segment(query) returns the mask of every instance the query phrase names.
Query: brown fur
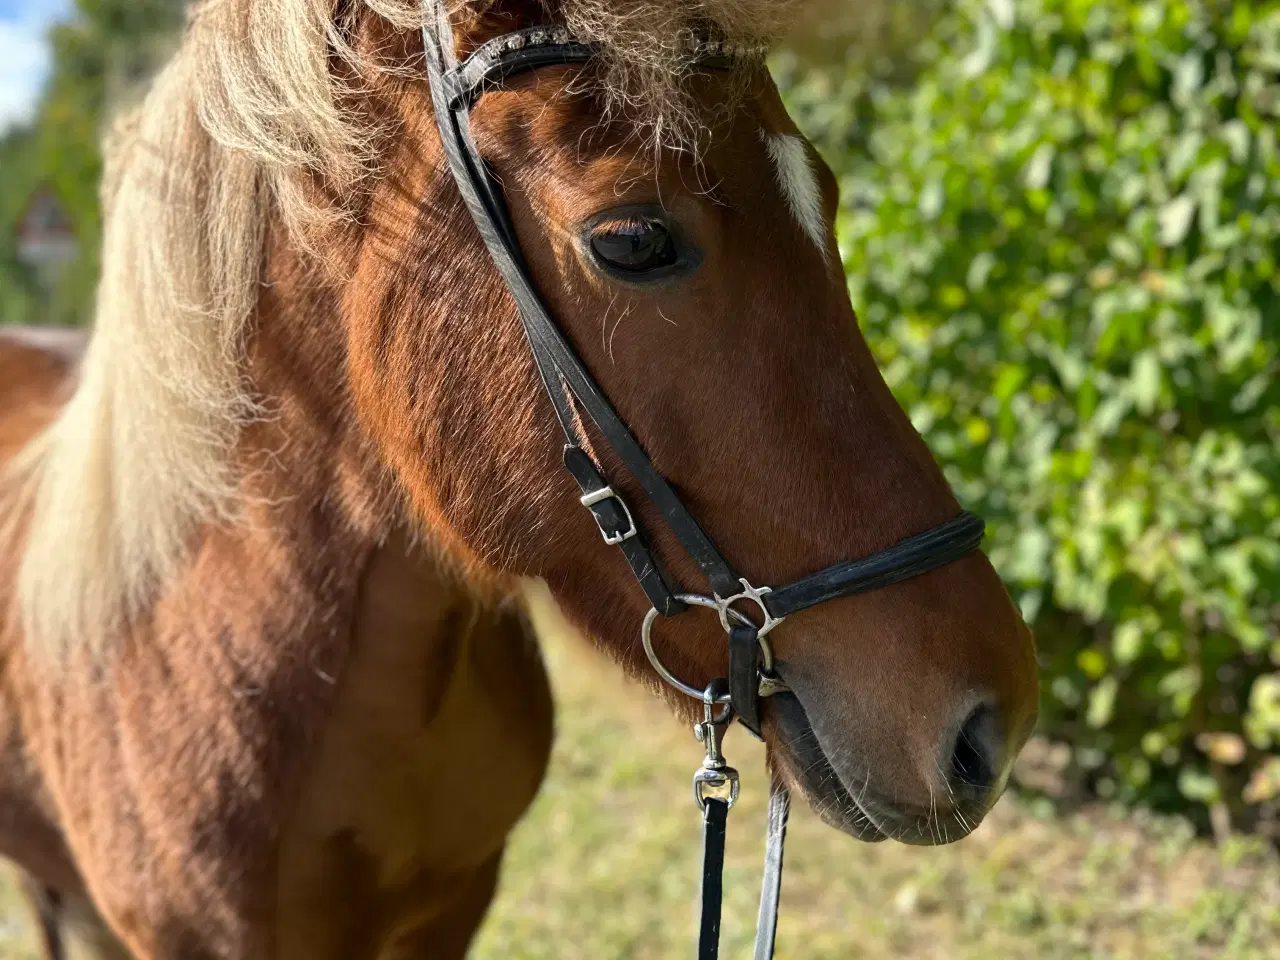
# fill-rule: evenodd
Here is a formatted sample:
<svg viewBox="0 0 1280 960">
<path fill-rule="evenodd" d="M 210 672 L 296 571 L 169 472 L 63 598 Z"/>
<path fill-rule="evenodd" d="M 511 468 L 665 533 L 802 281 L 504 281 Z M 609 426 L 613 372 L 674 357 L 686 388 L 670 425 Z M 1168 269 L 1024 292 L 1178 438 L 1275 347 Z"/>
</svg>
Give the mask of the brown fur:
<svg viewBox="0 0 1280 960">
<path fill-rule="evenodd" d="M 0 552 L 0 722 L 5 752 L 0 774 L 0 850 L 60 897 L 87 898 L 137 959 L 461 957 L 491 896 L 504 841 L 541 781 L 550 743 L 551 709 L 543 667 L 515 601 L 520 577 L 545 577 L 563 609 L 632 671 L 641 672 L 636 630 L 647 606 L 619 555 L 603 544 L 557 461 L 559 441 L 512 306 L 444 170 L 422 79 L 383 74 L 368 83 L 368 106 L 399 129 L 356 225 L 335 226 L 320 239 L 324 271 L 272 220 L 244 372 L 263 417 L 242 430 L 233 449 L 241 516 L 197 529 L 186 561 L 104 650 L 72 644 L 58 664 L 31 653 L 17 625 L 12 591 L 26 514 L 12 510 L 13 545 Z M 639 151 L 626 124 L 601 124 L 599 103 L 565 93 L 575 71 L 561 67 L 523 76 L 483 100 L 474 117 L 476 139 L 501 176 L 536 283 L 629 425 L 728 558 L 756 583 L 780 583 L 948 520 L 959 508 L 925 447 L 889 394 L 858 331 L 832 247 L 825 259 L 786 211 L 759 132 L 796 132 L 763 71 L 730 115 L 724 79 L 702 78 L 691 92 L 717 126 L 702 158 Z M 1002 778 L 1035 717 L 1032 642 L 986 558 L 976 555 L 904 584 L 802 613 L 775 633 L 777 653 L 807 720 L 768 703 L 764 722 L 774 764 L 840 828 L 873 837 L 890 830 L 913 842 L 962 835 L 983 812 L 941 795 L 940 752 L 978 696 L 999 708 Z M 586 265 L 576 232 L 586 217 L 622 203 L 660 201 L 705 254 L 702 269 L 678 286 L 639 291 L 615 286 Z M 0 338 L 0 455 L 9 458 L 53 416 L 75 377 L 70 353 L 35 348 L 8 333 Z M 671 667 L 695 684 L 723 673 L 724 639 L 714 618 L 692 614 L 659 629 Z M 699 585 L 697 573 L 606 449 L 596 451 L 682 583 Z M 352 42 L 410 63 L 417 38 L 366 15 Z M 801 761 L 814 752 L 877 821 L 875 828 Z M 836 204 L 834 178 L 822 167 L 828 225 Z M 493 759 L 505 769 L 502 791 L 483 783 Z M 475 24 L 471 43 L 504 26 L 496 19 Z"/>
</svg>

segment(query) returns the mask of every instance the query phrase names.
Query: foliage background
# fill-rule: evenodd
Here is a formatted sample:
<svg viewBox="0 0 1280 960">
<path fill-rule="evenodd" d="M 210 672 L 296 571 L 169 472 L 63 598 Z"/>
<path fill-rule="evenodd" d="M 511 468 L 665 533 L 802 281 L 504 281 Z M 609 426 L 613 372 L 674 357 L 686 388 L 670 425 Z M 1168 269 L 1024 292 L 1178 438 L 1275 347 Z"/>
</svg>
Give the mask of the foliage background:
<svg viewBox="0 0 1280 960">
<path fill-rule="evenodd" d="M 1280 730 L 1280 384 L 1278 373 L 1280 214 L 1280 4 L 1167 0 L 962 0 L 945 11 L 910 59 L 919 72 L 905 85 L 837 70 L 807 76 L 792 63 L 782 65 L 793 105 L 840 174 L 845 191 L 839 231 L 856 307 L 886 376 L 963 496 L 991 520 L 990 552 L 1037 629 L 1044 669 L 1043 733 L 1069 744 L 1065 772 L 1103 796 L 1189 812 L 1203 824 L 1269 826 L 1274 815 Z"/>
<path fill-rule="evenodd" d="M 841 7 L 846 29 L 800 39 L 774 66 L 791 108 L 840 176 L 845 194 L 838 227 L 856 307 L 887 377 L 967 503 L 990 518 L 990 552 L 1040 637 L 1044 685 L 1042 734 L 1063 746 L 1042 752 L 1053 776 L 1023 778 L 1055 795 L 1083 793 L 1187 813 L 1202 827 L 1272 829 L 1280 783 L 1280 387 L 1278 380 L 1280 209 L 1280 3 L 1158 0 L 869 0 Z M 128 101 L 170 48 L 183 17 L 181 0 L 78 0 L 75 17 L 53 31 L 54 70 L 35 123 L 0 138 L 0 321 L 80 322 L 87 315 L 97 270 L 99 141 L 110 110 Z M 53 291 L 43 291 L 13 257 L 11 226 L 33 187 L 53 184 L 75 221 L 84 253 Z"/>
<path fill-rule="evenodd" d="M 0 323 L 82 323 L 88 315 L 97 279 L 99 237 L 101 226 L 97 191 L 101 168 L 100 140 L 113 112 L 131 101 L 172 48 L 185 17 L 184 0 L 77 0 L 73 17 L 51 29 L 53 68 L 33 123 L 0 134 Z M 52 288 L 42 288 L 34 275 L 17 261 L 13 230 L 33 191 L 43 183 L 53 189 L 74 222 L 81 252 Z"/>
</svg>

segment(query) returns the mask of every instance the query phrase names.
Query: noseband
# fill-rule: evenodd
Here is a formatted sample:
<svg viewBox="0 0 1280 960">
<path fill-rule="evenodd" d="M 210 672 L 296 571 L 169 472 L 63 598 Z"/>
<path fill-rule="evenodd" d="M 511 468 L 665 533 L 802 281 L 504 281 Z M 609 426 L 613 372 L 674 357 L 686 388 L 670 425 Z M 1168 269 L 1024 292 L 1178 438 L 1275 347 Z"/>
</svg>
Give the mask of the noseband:
<svg viewBox="0 0 1280 960">
<path fill-rule="evenodd" d="M 789 689 L 776 673 L 768 634 L 786 618 L 819 603 L 884 587 L 946 565 L 978 548 L 984 536 L 984 521 L 969 512 L 866 558 L 840 563 L 781 587 L 755 587 L 734 571 L 650 460 L 549 313 L 534 288 L 499 185 L 476 148 L 470 132 L 470 111 L 486 91 L 499 88 L 509 77 L 546 66 L 587 64 L 596 56 L 593 46 L 576 41 L 562 25 L 523 29 L 486 42 L 459 64 L 446 0 L 423 0 L 425 57 L 435 116 L 452 176 L 496 266 L 516 302 L 536 366 L 566 438 L 562 458 L 607 545 L 619 547 L 652 607 L 642 626 L 642 642 L 653 667 L 667 683 L 704 703 L 704 721 L 694 728 L 707 754 L 694 779 L 694 794 L 704 817 L 704 861 L 699 959 L 718 958 L 722 870 L 727 812 L 738 797 L 738 773 L 726 764 L 720 745 L 734 717 L 760 739 L 759 699 Z M 711 585 L 711 595 L 692 594 L 679 589 L 653 552 L 632 511 L 589 454 L 577 419 L 575 401 L 587 414 Z M 679 615 L 693 607 L 714 608 L 728 636 L 728 676 L 701 691 L 677 679 L 662 663 L 652 643 L 654 621 Z M 771 793 L 765 875 L 755 950 L 756 960 L 768 960 L 773 954 L 789 793 L 776 776 Z M 734 51 L 713 40 L 696 43 L 690 58 L 697 69 L 726 70 L 734 66 Z M 742 611 L 744 605 L 755 606 L 755 619 Z"/>
</svg>

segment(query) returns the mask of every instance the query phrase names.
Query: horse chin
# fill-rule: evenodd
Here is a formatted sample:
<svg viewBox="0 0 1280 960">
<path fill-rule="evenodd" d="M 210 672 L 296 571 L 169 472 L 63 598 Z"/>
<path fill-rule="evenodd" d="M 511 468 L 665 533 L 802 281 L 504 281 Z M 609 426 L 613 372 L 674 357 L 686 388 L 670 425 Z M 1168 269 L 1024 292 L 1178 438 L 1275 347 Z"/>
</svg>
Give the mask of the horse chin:
<svg viewBox="0 0 1280 960">
<path fill-rule="evenodd" d="M 878 843 L 888 838 L 888 834 L 880 828 L 847 787 L 829 760 L 809 722 L 802 705 L 793 693 L 781 693 L 772 698 L 775 736 L 771 745 L 771 756 L 774 766 L 793 790 L 802 795 L 825 823 L 859 840 Z"/>
</svg>

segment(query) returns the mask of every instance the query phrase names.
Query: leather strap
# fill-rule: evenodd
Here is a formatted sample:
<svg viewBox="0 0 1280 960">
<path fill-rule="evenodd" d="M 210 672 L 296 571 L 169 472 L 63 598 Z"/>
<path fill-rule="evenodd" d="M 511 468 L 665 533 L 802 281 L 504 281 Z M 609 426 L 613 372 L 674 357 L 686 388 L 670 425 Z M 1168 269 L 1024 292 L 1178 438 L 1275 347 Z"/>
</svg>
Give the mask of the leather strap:
<svg viewBox="0 0 1280 960">
<path fill-rule="evenodd" d="M 553 320 L 532 285 L 511 222 L 496 181 L 488 173 L 469 135 L 469 109 L 494 74 L 505 76 L 552 62 L 581 63 L 590 59 L 590 48 L 582 44 L 556 44 L 536 56 L 527 48 L 494 63 L 488 51 L 483 69 L 474 70 L 481 80 L 468 79 L 468 64 L 448 71 L 453 38 L 447 11 L 441 0 L 424 0 L 430 13 L 423 31 L 426 65 L 441 142 L 453 176 L 481 236 L 518 307 L 527 338 L 563 429 L 572 444 L 577 429 L 563 402 L 557 402 L 555 384 L 559 380 L 580 403 L 719 595 L 727 596 L 738 590 L 738 577 L 648 457 Z M 471 83 L 465 96 L 460 92 L 464 83 Z"/>
<path fill-rule="evenodd" d="M 449 71 L 445 76 L 451 109 L 469 109 L 488 90 L 500 87 L 503 81 L 515 75 L 545 67 L 589 62 L 595 54 L 593 46 L 572 40 L 565 28 L 561 26 L 524 28 L 491 40 L 477 48 L 460 67 Z"/>
<path fill-rule="evenodd" d="M 471 106 L 488 90 L 500 87 L 503 81 L 515 75 L 544 67 L 589 62 L 597 52 L 592 45 L 575 41 L 564 26 L 536 26 L 517 30 L 486 42 L 471 53 L 461 67 L 449 71 L 445 77 L 453 109 Z M 733 57 L 722 54 L 708 52 L 696 57 L 699 67 L 715 70 L 730 70 L 734 65 Z"/>
<path fill-rule="evenodd" d="M 758 629 L 753 626 L 736 624 L 731 627 L 729 635 L 729 667 L 728 678 L 731 701 L 738 719 L 757 739 L 762 739 L 760 725 L 758 687 L 760 682 Z"/>
<path fill-rule="evenodd" d="M 775 777 L 772 782 L 769 802 L 765 859 L 754 954 L 754 960 L 772 960 L 775 948 L 784 858 L 784 849 L 790 810 L 790 792 L 781 780 Z M 698 951 L 698 960 L 713 960 L 718 957 L 723 893 L 722 880 L 728 805 L 723 800 L 710 799 L 704 807 L 704 847 Z"/>
<path fill-rule="evenodd" d="M 721 799 L 710 798 L 705 801 L 703 808 L 704 829 L 703 834 L 703 864 L 701 888 L 701 911 L 697 958 L 701 960 L 714 960 L 718 959 L 722 909 L 723 873 L 727 818 L 729 804 Z"/>
<path fill-rule="evenodd" d="M 605 542 L 620 547 L 634 575 L 653 607 L 667 617 L 687 608 L 676 597 L 676 592 L 666 572 L 648 545 L 644 534 L 636 522 L 625 500 L 612 488 L 588 454 L 578 446 L 567 444 L 562 452 L 565 466 L 578 484 L 582 494 L 582 502 L 590 508 Z"/>
<path fill-rule="evenodd" d="M 790 810 L 790 792 L 780 779 L 776 777 L 772 781 L 769 805 L 764 873 L 757 925 L 757 931 L 754 955 L 755 960 L 771 960 L 774 952 L 780 903 L 784 849 Z"/>
<path fill-rule="evenodd" d="M 784 587 L 774 589 L 762 599 L 771 616 L 781 618 L 835 598 L 875 590 L 919 575 L 950 563 L 979 548 L 985 535 L 985 522 L 979 517 L 966 511 L 943 525 L 906 539 L 869 557 L 835 565 Z"/>
</svg>

